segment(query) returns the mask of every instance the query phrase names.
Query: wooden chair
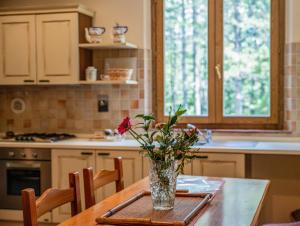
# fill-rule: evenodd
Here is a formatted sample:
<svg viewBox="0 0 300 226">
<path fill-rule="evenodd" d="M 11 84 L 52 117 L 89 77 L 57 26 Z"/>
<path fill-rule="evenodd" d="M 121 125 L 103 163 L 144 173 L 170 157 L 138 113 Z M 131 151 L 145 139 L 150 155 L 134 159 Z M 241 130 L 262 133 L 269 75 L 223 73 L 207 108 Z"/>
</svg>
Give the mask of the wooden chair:
<svg viewBox="0 0 300 226">
<path fill-rule="evenodd" d="M 265 226 L 300 226 L 300 222 L 295 222 L 293 223 L 278 224 L 272 224 L 262 225 Z"/>
<path fill-rule="evenodd" d="M 296 210 L 291 213 L 291 217 L 297 222 L 290 223 L 276 224 L 272 224 L 262 225 L 265 226 L 300 226 L 300 209 Z"/>
<path fill-rule="evenodd" d="M 81 212 L 81 206 L 79 178 L 79 172 L 69 173 L 69 182 L 70 188 L 66 189 L 59 189 L 51 188 L 47 190 L 36 200 L 34 189 L 25 189 L 21 191 L 22 198 L 24 226 L 36 226 L 38 225 L 37 221 L 38 217 L 39 217 L 55 208 L 67 203 L 71 201 L 71 212 L 72 216 L 73 216 Z"/>
<path fill-rule="evenodd" d="M 300 223 L 300 209 L 298 209 L 294 211 L 291 213 L 292 218 L 296 221 L 299 221 Z"/>
<path fill-rule="evenodd" d="M 120 157 L 118 158 L 114 158 L 114 166 L 115 170 L 111 171 L 106 170 L 102 170 L 99 172 L 94 176 L 93 175 L 93 171 L 92 167 L 83 169 L 84 182 L 85 204 L 86 209 L 96 204 L 95 197 L 95 190 L 96 190 L 110 183 L 115 182 L 116 184 L 116 191 L 118 192 L 124 189 L 123 175 L 122 158 Z"/>
</svg>

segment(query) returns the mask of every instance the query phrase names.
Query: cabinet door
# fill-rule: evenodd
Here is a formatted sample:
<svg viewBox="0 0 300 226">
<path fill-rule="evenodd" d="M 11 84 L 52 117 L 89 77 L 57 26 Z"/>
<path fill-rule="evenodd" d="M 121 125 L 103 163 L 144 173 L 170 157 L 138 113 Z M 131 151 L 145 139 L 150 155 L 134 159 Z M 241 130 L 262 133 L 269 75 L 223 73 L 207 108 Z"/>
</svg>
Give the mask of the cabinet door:
<svg viewBox="0 0 300 226">
<path fill-rule="evenodd" d="M 104 169 L 107 170 L 114 170 L 114 165 L 113 158 L 122 157 L 123 169 L 123 176 L 125 188 L 132 184 L 142 179 L 142 157 L 138 151 L 97 151 L 96 164 L 96 170 L 99 171 Z M 97 191 L 97 195 L 96 197 L 97 201 L 103 200 L 105 198 L 115 193 L 116 192 L 115 187 L 115 182 L 105 186 Z"/>
<path fill-rule="evenodd" d="M 143 158 L 143 176 L 142 174 L 143 178 L 149 176 L 150 163 L 148 158 L 144 157 Z"/>
<path fill-rule="evenodd" d="M 78 73 L 79 69 L 78 44 L 78 15 L 75 13 L 64 13 L 60 14 L 49 14 L 39 15 L 36 17 L 37 35 L 37 68 L 38 84 L 70 84 L 78 82 L 79 78 Z"/>
<path fill-rule="evenodd" d="M 84 198 L 84 190 L 82 172 L 83 168 L 91 167 L 95 167 L 95 151 L 79 150 L 56 150 L 52 150 L 52 186 L 59 188 L 68 188 L 69 184 L 68 173 L 76 171 L 80 172 L 80 183 L 81 195 L 82 209 L 86 208 L 85 207 Z M 53 222 L 57 223 L 65 220 L 71 217 L 70 203 L 58 208 L 53 211 Z"/>
<path fill-rule="evenodd" d="M 240 178 L 244 178 L 245 176 L 245 156 L 242 154 L 210 154 L 204 153 L 200 155 L 202 159 L 194 159 L 192 162 L 192 175 L 200 176 L 221 177 L 229 177 L 233 178 L 237 177 Z"/>
<path fill-rule="evenodd" d="M 0 17 L 0 84 L 14 85 L 19 84 L 32 84 L 36 82 L 36 54 L 35 21 L 35 16 L 27 16 L 24 15 L 20 16 L 4 16 Z"/>
<path fill-rule="evenodd" d="M 149 176 L 149 159 L 145 157 L 143 159 L 143 177 L 145 177 Z M 184 170 L 183 173 L 185 175 L 192 175 L 192 161 L 187 161 L 185 164 Z"/>
</svg>

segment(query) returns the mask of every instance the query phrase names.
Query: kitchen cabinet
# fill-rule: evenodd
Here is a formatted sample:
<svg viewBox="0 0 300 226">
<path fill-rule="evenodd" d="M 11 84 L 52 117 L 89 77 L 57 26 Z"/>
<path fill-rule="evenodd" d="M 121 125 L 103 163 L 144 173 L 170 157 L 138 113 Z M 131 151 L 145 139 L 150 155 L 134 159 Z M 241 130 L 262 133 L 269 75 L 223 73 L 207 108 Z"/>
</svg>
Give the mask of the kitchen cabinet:
<svg viewBox="0 0 300 226">
<path fill-rule="evenodd" d="M 118 157 L 123 157 L 123 178 L 125 187 L 129 186 L 142 178 L 142 157 L 138 151 L 112 151 L 78 150 L 56 149 L 52 151 L 52 186 L 59 188 L 67 188 L 69 184 L 68 176 L 69 172 L 79 171 L 80 175 L 80 183 L 82 206 L 83 210 L 85 208 L 83 179 L 82 172 L 83 168 L 93 167 L 94 171 L 97 172 L 104 169 L 109 170 L 114 170 L 114 163 L 113 158 Z M 58 223 L 67 219 L 71 216 L 70 203 L 58 208 L 53 211 L 53 222 Z M 112 183 L 96 191 L 96 201 L 100 201 L 106 197 L 115 193 L 115 184 Z"/>
<path fill-rule="evenodd" d="M 219 177 L 230 177 L 234 178 L 236 177 L 241 178 L 245 178 L 245 156 L 242 154 L 230 154 L 204 153 L 199 154 L 199 159 L 195 159 L 191 161 L 186 162 L 183 174 L 188 175 L 202 176 Z M 143 158 L 143 177 L 149 176 L 149 162 L 148 158 Z"/>
<path fill-rule="evenodd" d="M 31 84 L 35 83 L 36 79 L 36 47 L 35 24 L 35 16 L 31 15 L 20 15 L 18 16 L 4 16 L 0 17 L 0 84 Z"/>
<path fill-rule="evenodd" d="M 91 167 L 95 168 L 95 151 L 88 150 L 71 150 L 57 149 L 52 151 L 52 187 L 63 188 L 69 188 L 69 183 L 68 174 L 71 172 L 78 171 L 80 174 L 80 184 L 81 194 L 82 208 L 86 207 L 85 206 L 84 201 L 84 192 L 83 179 L 82 172 L 83 168 Z M 53 211 L 53 222 L 58 223 L 70 218 L 71 215 L 70 204 L 67 204 L 54 210 Z"/>
<path fill-rule="evenodd" d="M 149 159 L 147 158 L 143 158 L 143 177 L 147 177 L 149 176 L 150 164 Z M 188 175 L 192 175 L 192 162 L 190 161 L 191 162 L 186 162 L 183 170 L 183 174 Z"/>
<path fill-rule="evenodd" d="M 149 158 L 143 157 L 143 177 L 145 177 L 149 176 L 150 163 Z M 193 161 L 186 161 L 183 172 L 184 175 L 193 175 L 192 170 L 192 165 Z"/>
<path fill-rule="evenodd" d="M 143 177 L 145 177 L 149 176 L 150 163 L 148 158 L 144 157 L 143 160 Z M 185 165 L 183 174 L 188 175 L 192 175 L 192 162 L 190 161 L 188 162 L 186 162 Z"/>
<path fill-rule="evenodd" d="M 79 42 L 84 41 L 84 28 L 92 26 L 92 18 L 94 14 L 86 9 L 80 8 L 80 6 L 62 8 L 40 9 L 25 11 L 0 12 L 0 85 L 41 84 L 80 84 L 80 72 L 83 73 L 89 62 L 80 62 L 79 55 L 84 55 L 84 50 L 78 48 Z"/>
<path fill-rule="evenodd" d="M 79 79 L 79 59 L 78 42 L 79 44 L 78 35 L 78 15 L 74 13 L 57 13 L 55 14 L 49 14 L 37 15 L 36 20 L 37 50 L 37 73 L 38 83 L 42 84 L 46 83 L 55 84 L 68 84 L 77 83 Z"/>
<path fill-rule="evenodd" d="M 192 160 L 192 175 L 199 176 L 222 177 L 241 178 L 245 178 L 245 154 L 230 154 L 204 153 L 200 153 L 198 159 Z"/>
<path fill-rule="evenodd" d="M 124 184 L 125 188 L 141 179 L 142 179 L 142 158 L 141 154 L 137 151 L 96 151 L 96 170 L 99 171 L 104 169 L 107 170 L 114 170 L 114 165 L 113 158 L 122 157 L 123 170 L 123 174 Z M 114 183 L 109 184 L 104 187 L 97 190 L 96 197 L 97 201 L 103 200 L 106 197 L 110 196 L 116 192 Z"/>
<path fill-rule="evenodd" d="M 143 178 L 149 176 L 150 163 L 149 158 L 143 157 Z M 183 174 L 188 175 L 192 175 L 192 161 L 189 161 L 185 163 L 184 171 Z"/>
</svg>

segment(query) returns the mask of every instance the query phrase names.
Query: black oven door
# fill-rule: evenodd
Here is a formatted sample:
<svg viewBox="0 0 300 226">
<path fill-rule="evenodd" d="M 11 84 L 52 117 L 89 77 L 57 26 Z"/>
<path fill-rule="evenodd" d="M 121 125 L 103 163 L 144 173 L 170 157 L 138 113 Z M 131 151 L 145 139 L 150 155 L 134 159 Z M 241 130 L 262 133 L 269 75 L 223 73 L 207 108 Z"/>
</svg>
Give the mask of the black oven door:
<svg viewBox="0 0 300 226">
<path fill-rule="evenodd" d="M 0 161 L 0 178 L 2 186 L 0 188 L 0 209 L 9 209 L 20 210 L 22 209 L 21 200 L 21 190 L 28 188 L 34 188 L 36 196 L 40 196 L 41 193 L 51 186 L 51 166 L 50 161 L 11 161 L 7 160 L 5 161 Z"/>
</svg>

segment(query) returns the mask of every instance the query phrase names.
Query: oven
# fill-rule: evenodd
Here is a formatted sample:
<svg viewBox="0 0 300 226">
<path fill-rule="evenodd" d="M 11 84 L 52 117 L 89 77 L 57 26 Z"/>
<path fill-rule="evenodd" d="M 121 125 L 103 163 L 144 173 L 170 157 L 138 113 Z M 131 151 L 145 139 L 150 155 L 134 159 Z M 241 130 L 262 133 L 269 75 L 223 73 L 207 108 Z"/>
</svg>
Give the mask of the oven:
<svg viewBox="0 0 300 226">
<path fill-rule="evenodd" d="M 36 196 L 40 196 L 45 190 L 51 187 L 51 149 L 42 149 L 4 148 L 0 148 L 0 209 L 22 210 L 21 195 L 21 190 L 28 188 L 32 188 L 35 190 Z"/>
</svg>

